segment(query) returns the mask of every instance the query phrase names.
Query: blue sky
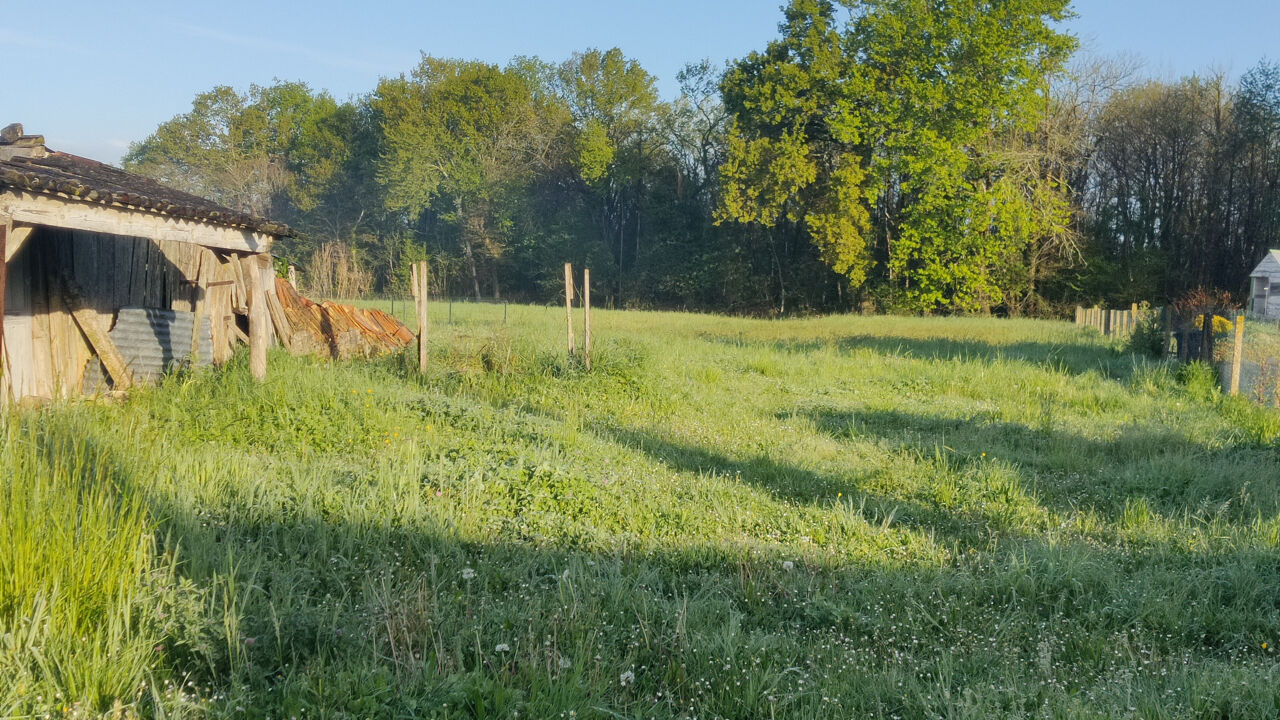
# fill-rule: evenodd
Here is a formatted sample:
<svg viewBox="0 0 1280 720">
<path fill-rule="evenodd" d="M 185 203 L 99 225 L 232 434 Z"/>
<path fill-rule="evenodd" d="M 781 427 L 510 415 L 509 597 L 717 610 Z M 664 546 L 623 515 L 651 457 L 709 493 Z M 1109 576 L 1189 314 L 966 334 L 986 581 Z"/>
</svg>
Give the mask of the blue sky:
<svg viewBox="0 0 1280 720">
<path fill-rule="evenodd" d="M 184 2 L 180 0 L 122 0 L 112 3 L 65 0 L 29 13 L 20 11 L 19 0 L 0 0 L 0 18 L 24 18 L 21 23 L 0 25 L 0 47 L 5 47 L 5 79 L 0 85 L 0 124 L 22 121 L 29 132 L 42 132 L 52 147 L 116 163 L 130 141 L 142 139 L 161 122 L 188 109 L 193 95 L 220 83 L 242 88 L 276 79 L 301 80 L 343 98 L 371 90 L 381 76 L 396 75 L 414 66 L 421 50 L 439 56 L 474 58 L 501 63 L 515 55 L 535 55 L 557 61 L 582 48 L 618 46 L 657 77 L 664 96 L 676 93 L 675 73 L 685 62 L 706 57 L 721 61 L 761 48 L 776 35 L 781 0 L 655 0 L 619 2 L 596 0 L 487 0 L 455 1 L 369 0 L 359 3 L 332 0 Z M 1075 0 L 1079 18 L 1068 26 L 1092 53 L 1129 54 L 1144 60 L 1146 73 L 1165 78 L 1214 68 L 1235 76 L 1266 56 L 1280 61 L 1276 29 L 1280 27 L 1280 2 L 1269 0 Z"/>
</svg>

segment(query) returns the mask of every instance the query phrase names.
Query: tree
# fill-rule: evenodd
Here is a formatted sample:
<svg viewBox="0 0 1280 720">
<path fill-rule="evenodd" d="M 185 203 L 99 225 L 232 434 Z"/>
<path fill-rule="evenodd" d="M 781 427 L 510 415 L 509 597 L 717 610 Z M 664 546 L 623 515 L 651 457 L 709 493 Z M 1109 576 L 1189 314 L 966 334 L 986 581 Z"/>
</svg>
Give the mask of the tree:
<svg viewBox="0 0 1280 720">
<path fill-rule="evenodd" d="M 558 68 L 555 91 L 569 111 L 572 122 L 571 144 L 573 166 L 576 170 L 575 185 L 594 222 L 600 244 L 613 250 L 617 296 L 622 297 L 624 272 L 629 258 L 634 263 L 641 253 L 643 209 L 650 169 L 662 160 L 663 149 L 659 118 L 665 109 L 658 99 L 654 78 L 635 61 L 626 58 L 617 47 L 604 51 L 594 49 L 575 54 Z M 629 233 L 632 241 L 629 254 L 626 240 Z"/>
<path fill-rule="evenodd" d="M 444 60 L 425 56 L 409 78 L 383 79 L 372 103 L 381 117 L 385 144 L 379 163 L 378 179 L 385 190 L 386 208 L 404 212 L 413 221 L 437 200 L 445 199 L 451 206 L 441 210 L 441 216 L 456 227 L 476 298 L 481 296 L 480 266 L 487 262 L 495 297 L 500 291 L 494 263 L 503 253 L 506 243 L 498 200 L 503 188 L 520 181 L 536 167 L 537 145 L 531 142 L 539 119 L 531 89 L 522 74 L 479 62 Z"/>
<path fill-rule="evenodd" d="M 286 215 L 281 201 L 289 201 L 306 210 L 315 206 L 314 196 L 327 186 L 344 154 L 346 138 L 328 131 L 327 120 L 340 112 L 340 106 L 326 93 L 314 93 L 302 82 L 279 82 L 270 86 L 252 86 L 247 94 L 240 94 L 224 85 L 196 96 L 191 111 L 162 124 L 150 137 L 131 146 L 123 161 L 126 169 L 156 178 L 165 183 L 255 214 Z"/>
<path fill-rule="evenodd" d="M 956 1 L 894 0 L 794 0 L 786 7 L 781 39 L 735 64 L 721 85 L 734 121 L 724 170 L 725 196 L 718 218 L 773 227 L 789 224 L 806 233 L 826 263 L 856 287 L 864 287 L 877 260 L 883 267 L 885 284 L 902 305 L 920 310 L 943 308 L 972 311 L 1004 300 L 999 269 L 1019 254 L 1044 222 L 1057 223 L 1062 213 L 1033 206 L 1046 199 L 1059 208 L 1052 186 L 1020 187 L 1026 179 L 992 150 L 1001 135 L 1032 127 L 1043 107 L 1044 79 L 1061 67 L 1075 42 L 1048 25 L 1067 17 L 1067 0 Z M 837 7 L 846 9 L 847 19 L 841 23 Z"/>
</svg>

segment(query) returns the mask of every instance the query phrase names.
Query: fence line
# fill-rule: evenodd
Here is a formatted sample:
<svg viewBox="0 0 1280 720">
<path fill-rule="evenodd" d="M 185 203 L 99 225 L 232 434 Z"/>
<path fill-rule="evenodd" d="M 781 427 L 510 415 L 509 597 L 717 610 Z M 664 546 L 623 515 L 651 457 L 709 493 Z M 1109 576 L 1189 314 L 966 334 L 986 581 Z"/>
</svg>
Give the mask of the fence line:
<svg viewBox="0 0 1280 720">
<path fill-rule="evenodd" d="M 1138 303 L 1133 303 L 1128 309 L 1122 310 L 1105 309 L 1098 306 L 1087 308 L 1077 305 L 1075 313 L 1075 324 L 1094 328 L 1103 334 L 1109 337 L 1131 333 L 1137 328 L 1137 324 L 1140 319 L 1140 312 Z"/>
<path fill-rule="evenodd" d="M 1280 330 L 1264 322 L 1249 320 L 1243 313 L 1233 312 L 1231 319 L 1212 312 L 1181 314 L 1170 308 L 1151 308 L 1143 311 L 1136 302 L 1127 309 L 1076 306 L 1075 325 L 1089 327 L 1108 337 L 1133 337 L 1147 322 L 1146 332 L 1159 334 L 1146 336 L 1158 344 L 1162 358 L 1174 358 L 1180 363 L 1202 361 L 1214 367 L 1223 390 L 1232 395 L 1245 394 L 1258 403 L 1280 405 Z"/>
</svg>

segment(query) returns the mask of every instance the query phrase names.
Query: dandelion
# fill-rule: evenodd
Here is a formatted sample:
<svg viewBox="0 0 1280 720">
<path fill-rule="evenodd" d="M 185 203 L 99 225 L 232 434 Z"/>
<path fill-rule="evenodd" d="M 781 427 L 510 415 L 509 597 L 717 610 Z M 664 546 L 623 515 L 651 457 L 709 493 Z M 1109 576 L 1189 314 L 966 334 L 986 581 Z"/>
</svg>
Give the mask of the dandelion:
<svg viewBox="0 0 1280 720">
<path fill-rule="evenodd" d="M 787 560 L 782 563 L 782 570 L 789 572 L 794 569 L 794 565 L 793 561 Z"/>
<path fill-rule="evenodd" d="M 624 672 L 620 676 L 620 683 L 624 688 L 634 683 L 635 677 L 634 673 L 629 670 Z"/>
<path fill-rule="evenodd" d="M 461 571 L 461 575 L 464 580 L 470 580 L 475 578 L 476 574 L 474 570 L 470 567 L 466 567 Z"/>
<path fill-rule="evenodd" d="M 495 651 L 501 653 L 505 653 L 510 651 L 511 649 L 509 645 L 505 643 L 500 643 L 495 646 Z"/>
</svg>

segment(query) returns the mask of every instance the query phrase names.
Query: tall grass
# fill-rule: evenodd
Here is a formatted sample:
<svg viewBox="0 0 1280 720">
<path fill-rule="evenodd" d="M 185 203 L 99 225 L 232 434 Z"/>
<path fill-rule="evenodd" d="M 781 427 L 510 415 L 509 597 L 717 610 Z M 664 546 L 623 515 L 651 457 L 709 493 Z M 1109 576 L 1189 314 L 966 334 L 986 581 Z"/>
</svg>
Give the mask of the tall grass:
<svg viewBox="0 0 1280 720">
<path fill-rule="evenodd" d="M 223 370 L 174 377 L 122 405 L 80 404 L 10 418 L 3 457 L 11 500 L 2 512 L 0 633 L 46 635 L 4 645 L 0 695 L 9 714 L 94 713 L 223 717 L 894 717 L 1274 717 L 1280 710 L 1274 643 L 1280 642 L 1280 494 L 1276 415 L 1211 393 L 1198 375 L 1124 353 L 1061 322 L 831 317 L 777 322 L 666 313 L 598 313 L 595 371 L 564 358 L 560 309 L 513 307 L 475 306 L 434 320 L 430 372 L 419 376 L 410 357 L 337 364 L 273 355 L 266 383 L 252 383 L 241 356 Z M 40 658 L 54 656 L 77 673 L 75 683 Z"/>
<path fill-rule="evenodd" d="M 31 716 L 53 709 L 69 714 L 132 713 L 148 694 L 147 680 L 160 670 L 158 652 L 165 633 L 165 611 L 172 612 L 177 586 L 173 558 L 158 555 L 153 527 L 140 496 L 123 487 L 110 452 L 93 444 L 75 418 L 59 413 L 43 413 L 13 418 L 0 429 L 0 572 L 0 678 L 0 715 L 11 717 Z"/>
</svg>

